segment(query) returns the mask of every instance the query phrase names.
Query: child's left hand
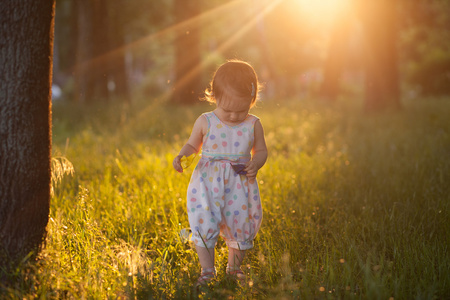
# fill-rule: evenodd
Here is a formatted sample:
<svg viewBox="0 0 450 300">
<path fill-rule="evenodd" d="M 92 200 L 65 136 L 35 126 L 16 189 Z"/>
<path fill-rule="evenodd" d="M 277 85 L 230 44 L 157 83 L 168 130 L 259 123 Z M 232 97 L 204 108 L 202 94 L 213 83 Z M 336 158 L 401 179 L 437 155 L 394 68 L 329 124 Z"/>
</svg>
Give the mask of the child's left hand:
<svg viewBox="0 0 450 300">
<path fill-rule="evenodd" d="M 173 161 L 173 166 L 176 171 L 180 173 L 184 172 L 183 171 L 183 168 L 181 164 L 181 160 L 182 156 L 179 155 L 175 157 Z"/>
<path fill-rule="evenodd" d="M 258 171 L 259 169 L 257 165 L 254 161 L 249 161 L 246 165 L 245 169 L 243 170 L 247 172 L 246 176 L 250 179 L 255 179 Z"/>
</svg>

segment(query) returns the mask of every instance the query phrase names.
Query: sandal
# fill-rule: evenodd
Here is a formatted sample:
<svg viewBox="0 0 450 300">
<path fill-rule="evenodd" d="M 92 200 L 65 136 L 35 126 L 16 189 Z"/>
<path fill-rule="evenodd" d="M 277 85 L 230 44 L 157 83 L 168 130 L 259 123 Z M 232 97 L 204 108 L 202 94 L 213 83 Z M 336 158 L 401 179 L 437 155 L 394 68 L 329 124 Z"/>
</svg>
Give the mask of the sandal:
<svg viewBox="0 0 450 300">
<path fill-rule="evenodd" d="M 200 276 L 197 281 L 196 286 L 197 287 L 204 285 L 210 282 L 214 279 L 216 275 L 216 271 L 215 268 L 211 268 L 207 269 L 202 269 Z"/>
<path fill-rule="evenodd" d="M 246 276 L 242 270 L 238 267 L 227 266 L 226 270 L 226 274 L 236 278 L 240 283 L 244 283 L 246 279 Z"/>
</svg>

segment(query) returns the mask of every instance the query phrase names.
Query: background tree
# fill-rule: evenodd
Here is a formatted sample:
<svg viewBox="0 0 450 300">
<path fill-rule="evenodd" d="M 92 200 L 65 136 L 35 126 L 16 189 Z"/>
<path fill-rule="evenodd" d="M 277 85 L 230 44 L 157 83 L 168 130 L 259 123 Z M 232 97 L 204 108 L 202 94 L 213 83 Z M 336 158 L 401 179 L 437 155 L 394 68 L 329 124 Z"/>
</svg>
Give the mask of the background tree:
<svg viewBox="0 0 450 300">
<path fill-rule="evenodd" d="M 88 100 L 94 99 L 99 100 L 108 101 L 109 97 L 108 90 L 108 82 L 111 70 L 111 60 L 107 59 L 107 55 L 111 49 L 111 42 L 109 29 L 111 20 L 108 9 L 107 0 L 95 0 L 91 1 L 85 1 L 91 5 L 90 10 L 90 15 L 91 21 L 88 23 L 91 25 L 90 34 L 90 43 L 92 46 L 92 51 L 88 61 L 82 62 L 86 67 L 88 72 L 92 73 L 91 81 L 89 85 L 90 89 L 87 95 Z"/>
<path fill-rule="evenodd" d="M 21 0 L 3 1 L 0 7 L 0 38 L 2 45 L 0 49 L 0 63 L 2 70 L 0 77 L 0 237 L 0 265 L 5 266 L 6 262 L 20 259 L 40 245 L 45 234 L 49 211 L 51 172 L 50 168 L 51 148 L 51 94 L 50 96 L 53 37 L 54 1 L 44 0 L 29 1 Z"/>
<path fill-rule="evenodd" d="M 62 86 L 65 99 L 78 99 L 81 103 L 93 102 L 113 96 L 122 101 L 171 95 L 174 103 L 195 103 L 212 70 L 226 59 L 237 58 L 249 61 L 254 65 L 266 87 L 263 95 L 268 98 L 277 98 L 315 96 L 319 86 L 323 96 L 333 100 L 342 92 L 359 93 L 363 91 L 362 74 L 366 73 L 366 106 L 368 110 L 400 105 L 400 82 L 404 91 L 433 95 L 447 94 L 450 80 L 447 74 L 450 66 L 448 28 L 450 21 L 447 13 L 450 3 L 446 1 L 373 0 L 363 1 L 308 1 L 304 0 L 262 1 L 199 0 L 191 1 L 169 0 L 154 1 L 132 0 L 107 1 L 103 0 L 87 1 L 58 0 L 57 13 L 56 51 L 59 64 L 54 81 Z M 354 20 L 335 14 L 342 9 L 354 10 Z M 363 73 L 361 61 L 366 62 Z"/>
<path fill-rule="evenodd" d="M 359 15 L 363 28 L 365 39 L 365 54 L 364 58 L 365 62 L 365 109 L 368 111 L 382 110 L 388 108 L 399 109 L 401 105 L 400 102 L 400 92 L 397 41 L 398 41 L 397 6 L 398 2 L 389 0 L 376 0 L 371 1 L 365 1 L 359 8 Z"/>
<path fill-rule="evenodd" d="M 174 0 L 174 9 L 175 23 L 181 23 L 190 19 L 177 33 L 175 41 L 175 64 L 174 68 L 175 78 L 172 95 L 172 102 L 178 103 L 191 104 L 197 102 L 201 91 L 201 77 L 200 32 L 200 20 L 194 19 L 201 13 L 201 0 L 195 0 L 188 1 L 181 0 Z"/>
<path fill-rule="evenodd" d="M 73 97 L 76 102 L 85 103 L 89 101 L 91 92 L 93 89 L 91 85 L 93 84 L 92 76 L 87 66 L 87 62 L 93 57 L 92 52 L 91 24 L 92 20 L 92 14 L 89 1 L 72 1 L 72 8 L 74 16 L 73 21 L 74 31 L 75 35 L 73 37 L 75 41 L 74 61 L 73 70 L 74 92 Z"/>
<path fill-rule="evenodd" d="M 340 16 L 334 20 L 335 25 L 332 27 L 330 35 L 330 41 L 328 46 L 327 57 L 326 57 L 323 69 L 324 78 L 320 88 L 320 94 L 326 101 L 335 102 L 340 92 L 340 86 L 341 84 L 340 79 L 346 65 L 348 58 L 351 21 L 351 15 L 348 13 Z"/>
<path fill-rule="evenodd" d="M 399 31 L 400 29 L 399 42 L 400 65 L 404 80 L 409 86 L 409 96 L 416 96 L 420 94 L 426 96 L 441 96 L 450 94 L 450 76 L 448 76 L 450 69 L 450 29 L 450 1 L 416 1 L 400 0 L 399 14 Z"/>
<path fill-rule="evenodd" d="M 128 81 L 125 60 L 125 53 L 126 33 L 128 18 L 127 18 L 130 14 L 123 13 L 124 8 L 130 4 L 123 0 L 118 0 L 108 5 L 109 11 L 109 17 L 110 49 L 110 53 L 115 53 L 115 55 L 109 64 L 109 78 L 114 84 L 114 90 L 113 92 L 114 96 L 119 98 L 126 102 L 130 102 Z M 108 3 L 105 1 L 104 6 Z"/>
<path fill-rule="evenodd" d="M 75 57 L 76 64 L 74 67 L 75 97 L 78 102 L 89 103 L 108 100 L 108 84 L 109 62 L 106 55 L 110 49 L 110 44 L 108 26 L 108 6 L 105 0 L 96 0 L 94 1 L 73 1 L 73 7 L 75 18 L 74 22 L 77 28 L 75 38 L 77 39 Z"/>
</svg>

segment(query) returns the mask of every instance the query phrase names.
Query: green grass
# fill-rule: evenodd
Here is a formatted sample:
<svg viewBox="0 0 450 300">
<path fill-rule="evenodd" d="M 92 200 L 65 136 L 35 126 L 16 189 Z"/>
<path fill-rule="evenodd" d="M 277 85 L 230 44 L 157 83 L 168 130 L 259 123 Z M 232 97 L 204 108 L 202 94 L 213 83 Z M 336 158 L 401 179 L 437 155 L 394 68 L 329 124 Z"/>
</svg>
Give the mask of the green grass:
<svg viewBox="0 0 450 300">
<path fill-rule="evenodd" d="M 349 101 L 330 106 L 310 100 L 262 103 L 253 112 L 263 120 L 270 157 L 258 176 L 264 208 L 264 221 L 254 247 L 244 260 L 250 282 L 242 287 L 224 275 L 227 253 L 224 241 L 219 241 L 216 251 L 218 278 L 209 288 L 198 291 L 192 289 L 200 270 L 195 252 L 178 237 L 179 230 L 188 226 L 184 195 L 193 167 L 180 175 L 172 169 L 171 162 L 188 136 L 195 117 L 213 107 L 202 105 L 191 107 L 173 107 L 155 103 L 126 109 L 117 105 L 86 109 L 65 105 L 54 106 L 54 156 L 62 155 L 72 162 L 75 172 L 73 176 L 66 175 L 55 188 L 46 242 L 37 262 L 26 261 L 9 277 L 18 279 L 14 285 L 0 287 L 0 292 L 5 298 L 78 299 L 183 299 L 187 298 L 240 299 L 294 299 L 444 299 L 450 295 L 450 196 L 450 99 L 428 100 L 406 102 L 402 112 L 367 115 L 361 113 L 360 104 Z"/>
</svg>

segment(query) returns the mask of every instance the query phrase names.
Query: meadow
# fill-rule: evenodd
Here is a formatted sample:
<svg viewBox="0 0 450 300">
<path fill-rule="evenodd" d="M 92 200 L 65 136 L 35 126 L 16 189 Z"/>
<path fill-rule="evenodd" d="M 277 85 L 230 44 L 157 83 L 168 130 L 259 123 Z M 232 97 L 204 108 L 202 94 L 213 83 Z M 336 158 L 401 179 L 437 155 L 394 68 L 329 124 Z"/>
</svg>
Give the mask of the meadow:
<svg viewBox="0 0 450 300">
<path fill-rule="evenodd" d="M 179 235 L 180 230 L 189 226 L 185 209 L 185 193 L 193 166 L 181 174 L 173 170 L 171 163 L 190 133 L 191 126 L 198 115 L 214 108 L 206 104 L 190 107 L 174 106 L 156 101 L 141 101 L 130 108 L 118 104 L 85 108 L 56 102 L 53 108 L 53 139 L 54 167 L 64 173 L 73 164 L 74 173 L 55 180 L 47 238 L 37 261 L 26 261 L 9 277 L 18 279 L 13 286 L 0 285 L 0 294 L 7 299 L 344 299 L 444 299 L 450 297 L 450 103 L 448 99 L 420 99 L 404 101 L 403 111 L 365 115 L 358 100 L 344 99 L 330 106 L 312 99 L 261 102 L 252 112 L 261 118 L 269 151 L 268 161 L 258 175 L 264 210 L 263 224 L 252 251 L 248 252 L 244 264 L 248 282 L 242 285 L 225 276 L 227 253 L 225 245 L 220 239 L 216 250 L 218 277 L 209 287 L 198 290 L 193 288 L 200 271 L 195 251 Z"/>
</svg>

